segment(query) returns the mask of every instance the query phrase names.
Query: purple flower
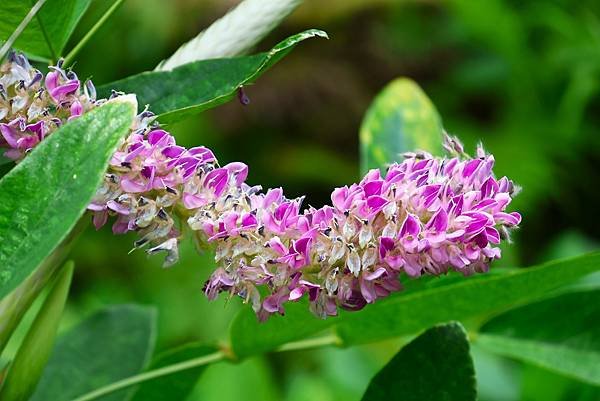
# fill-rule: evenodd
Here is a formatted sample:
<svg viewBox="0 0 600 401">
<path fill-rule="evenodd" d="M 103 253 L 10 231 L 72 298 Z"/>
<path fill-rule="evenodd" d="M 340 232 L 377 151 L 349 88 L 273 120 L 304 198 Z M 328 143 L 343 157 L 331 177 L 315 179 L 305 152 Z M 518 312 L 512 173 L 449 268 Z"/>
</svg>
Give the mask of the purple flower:
<svg viewBox="0 0 600 401">
<path fill-rule="evenodd" d="M 185 224 L 199 247 L 213 247 L 217 266 L 205 286 L 204 292 L 211 301 L 222 291 L 251 303 L 260 321 L 285 310 L 285 304 L 306 298 L 313 313 L 322 318 L 336 315 L 339 309 L 358 310 L 401 289 L 401 276 L 441 275 L 453 270 L 466 275 L 488 270 L 491 262 L 501 256 L 498 246 L 521 221 L 520 213 L 506 211 L 518 190 L 507 177 L 496 178 L 493 173 L 494 158 L 478 146 L 475 158 L 470 158 L 459 141 L 446 135 L 444 146 L 448 157 L 435 157 L 425 152 L 406 154 L 403 161 L 391 164 L 384 175 L 378 170 L 371 170 L 359 182 L 333 190 L 330 205 L 301 210 L 303 198 L 287 199 L 280 187 L 263 192 L 261 187 L 247 185 L 248 167 L 244 163 L 234 162 L 221 166 L 210 149 L 202 147 L 187 148 L 177 145 L 175 138 L 156 123 L 151 112 L 144 110 L 137 117 L 129 135 L 113 155 L 104 180 L 89 206 L 94 225 L 98 229 L 114 218 L 112 229 L 116 235 L 133 231 L 139 234 L 133 248 L 145 248 L 148 254 L 166 253 L 164 266 L 177 262 L 180 230 Z M 5 155 L 18 161 L 61 125 L 87 112 L 98 104 L 94 87 L 88 80 L 82 88 L 74 73 L 62 70 L 60 61 L 44 78 L 20 55 L 13 55 L 8 63 L 0 67 L 0 147 L 6 148 Z"/>
</svg>

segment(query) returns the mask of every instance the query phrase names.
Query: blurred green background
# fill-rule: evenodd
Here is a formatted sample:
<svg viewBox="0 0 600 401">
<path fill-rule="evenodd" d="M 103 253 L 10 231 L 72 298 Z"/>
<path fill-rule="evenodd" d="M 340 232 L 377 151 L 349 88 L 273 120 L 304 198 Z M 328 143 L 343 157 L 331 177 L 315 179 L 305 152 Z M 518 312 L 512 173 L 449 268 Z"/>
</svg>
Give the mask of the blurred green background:
<svg viewBox="0 0 600 401">
<path fill-rule="evenodd" d="M 300 8 L 261 43 L 258 50 L 267 49 L 286 36 L 314 26 L 329 32 L 330 40 L 308 40 L 246 90 L 252 102 L 246 107 L 234 101 L 169 128 L 183 145 L 205 145 L 213 149 L 222 162 L 242 160 L 250 165 L 249 182 L 267 187 L 283 186 L 291 197 L 307 193 L 307 202 L 317 207 L 328 201 L 331 189 L 358 180 L 358 130 L 363 115 L 373 97 L 389 80 L 406 75 L 420 84 L 437 107 L 449 132 L 459 136 L 471 150 L 480 139 L 497 160 L 497 175 L 508 175 L 524 188 L 513 206 L 524 214 L 523 224 L 499 265 L 524 266 L 599 248 L 600 226 L 600 3 L 596 0 L 565 1 L 555 0 L 426 0 L 418 1 L 364 0 L 306 0 Z M 150 258 L 139 252 L 128 254 L 135 236 L 114 237 L 108 227 L 99 232 L 89 229 L 79 241 L 72 256 L 78 266 L 63 327 L 69 327 L 103 305 L 130 302 L 152 304 L 159 309 L 158 350 L 166 349 L 192 340 L 217 341 L 224 339 L 228 323 L 240 306 L 238 300 L 207 303 L 201 289 L 213 266 L 210 255 L 198 256 L 189 243 L 185 243 L 179 265 L 162 270 L 160 257 Z M 246 361 L 238 365 L 219 363 L 207 369 L 190 400 L 359 400 L 371 376 L 400 348 L 401 340 L 365 347 L 284 353 Z M 81 78 L 91 77 L 97 85 L 150 69 L 238 2 L 228 0 L 128 0 L 78 57 L 75 69 Z M 599 389 L 533 367 L 496 357 L 475 349 L 481 400 L 600 400 Z M 110 2 L 95 0 L 74 36 L 73 45 L 102 14 Z"/>
</svg>

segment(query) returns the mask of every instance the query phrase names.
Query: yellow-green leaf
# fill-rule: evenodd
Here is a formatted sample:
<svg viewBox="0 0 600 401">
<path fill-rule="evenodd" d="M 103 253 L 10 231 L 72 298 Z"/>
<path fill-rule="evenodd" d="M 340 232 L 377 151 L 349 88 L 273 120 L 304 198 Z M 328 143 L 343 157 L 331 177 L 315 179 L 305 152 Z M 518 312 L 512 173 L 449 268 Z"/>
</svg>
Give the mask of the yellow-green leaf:
<svg viewBox="0 0 600 401">
<path fill-rule="evenodd" d="M 360 142 L 361 172 L 364 173 L 370 169 L 377 168 L 384 170 L 388 164 L 398 160 L 401 153 L 424 150 L 434 154 L 439 154 L 442 150 L 442 127 L 440 118 L 432 102 L 415 82 L 407 78 L 398 78 L 387 85 L 377 96 L 365 114 L 360 130 Z"/>
</svg>

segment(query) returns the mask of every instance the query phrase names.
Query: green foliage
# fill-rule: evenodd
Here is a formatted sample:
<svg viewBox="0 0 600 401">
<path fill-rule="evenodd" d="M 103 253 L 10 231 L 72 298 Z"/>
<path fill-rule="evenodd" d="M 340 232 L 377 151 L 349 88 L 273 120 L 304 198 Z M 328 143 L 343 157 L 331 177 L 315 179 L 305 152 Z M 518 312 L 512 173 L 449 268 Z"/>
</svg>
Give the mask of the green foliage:
<svg viewBox="0 0 600 401">
<path fill-rule="evenodd" d="M 244 358 L 250 355 L 259 354 L 273 349 L 288 342 L 301 339 L 321 331 L 335 323 L 336 319 L 321 320 L 315 317 L 309 310 L 306 301 L 286 305 L 286 317 L 280 317 L 276 316 L 260 324 L 251 308 L 244 308 L 240 310 L 232 322 L 230 329 L 230 339 L 232 350 L 238 358 Z"/>
<path fill-rule="evenodd" d="M 55 60 L 61 55 L 68 40 L 80 19 L 90 4 L 92 0 L 47 0 L 38 13 L 14 43 L 14 48 L 22 51 L 30 57 L 44 61 Z M 27 0 L 1 0 L 0 5 L 0 42 L 7 40 L 29 11 L 34 2 Z"/>
<path fill-rule="evenodd" d="M 202 376 L 189 400 L 203 400 L 236 401 L 242 400 L 279 401 L 283 398 L 278 393 L 277 378 L 266 358 L 257 357 L 246 360 L 239 364 L 219 363 L 209 366 Z"/>
<path fill-rule="evenodd" d="M 472 277 L 451 277 L 431 280 L 432 285 L 405 291 L 374 304 L 357 314 L 347 314 L 336 329 L 344 344 L 354 344 L 374 341 L 400 335 L 407 335 L 436 323 L 451 320 L 459 320 L 477 317 L 481 318 L 543 297 L 550 291 L 587 274 L 600 270 L 600 252 L 546 263 L 539 266 L 522 269 L 502 270 Z"/>
<path fill-rule="evenodd" d="M 442 127 L 440 118 L 434 106 L 427 96 L 415 82 L 406 78 L 398 78 L 387 85 L 377 96 L 365 114 L 360 130 L 360 140 L 361 174 L 366 173 L 369 169 L 378 168 L 385 170 L 387 164 L 399 159 L 400 153 L 424 150 L 434 154 L 440 154 L 442 150 Z"/>
<path fill-rule="evenodd" d="M 207 366 L 199 366 L 192 369 L 182 371 L 172 374 L 141 384 L 131 399 L 133 401 L 160 401 L 164 400 L 175 401 L 185 401 L 194 388 L 198 379 Z M 150 365 L 149 370 L 157 369 L 163 367 L 210 354 L 218 350 L 214 347 L 200 344 L 188 344 L 176 349 L 164 353 L 158 356 L 154 362 Z"/>
<path fill-rule="evenodd" d="M 243 86 L 253 83 L 260 75 L 290 52 L 299 42 L 312 37 L 327 37 L 325 32 L 313 29 L 292 36 L 281 42 L 269 51 L 250 56 L 197 61 L 181 66 L 170 71 L 156 71 L 146 72 L 98 87 L 99 96 L 110 96 L 111 89 L 137 94 L 139 103 L 143 105 L 149 104 L 152 111 L 157 114 L 160 122 L 173 122 L 216 106 L 226 102 L 235 96 L 237 90 Z"/>
<path fill-rule="evenodd" d="M 540 400 L 547 401 L 596 401 L 600 399 L 600 387 L 587 384 L 553 372 L 548 370 L 529 365 L 525 365 L 520 373 L 521 391 L 518 401 L 536 401 Z"/>
<path fill-rule="evenodd" d="M 496 317 L 483 326 L 476 342 L 484 348 L 501 355 L 518 359 L 597 386 L 600 385 L 600 328 L 597 324 L 600 320 L 600 289 L 570 292 L 518 308 Z"/>
<path fill-rule="evenodd" d="M 0 251 L 0 299 L 21 283 L 55 248 L 68 234 L 84 211 L 100 184 L 108 162 L 120 138 L 125 135 L 135 116 L 136 104 L 128 98 L 110 102 L 65 125 L 35 148 L 28 157 L 0 180 L 0 236 L 3 242 Z"/>
<path fill-rule="evenodd" d="M 138 373 L 146 367 L 154 347 L 156 319 L 156 312 L 151 308 L 133 305 L 122 305 L 104 308 L 58 338 L 56 345 L 38 386 L 30 401 L 67 401 L 109 383 Z M 127 400 L 131 395 L 131 388 L 102 397 L 102 401 L 112 401 Z"/>
<path fill-rule="evenodd" d="M 265 115 L 255 108 L 242 117 L 248 150 L 268 168 L 252 180 L 279 184 L 293 169 L 312 193 L 327 158 L 348 157 L 344 143 L 349 127 L 335 121 L 357 121 L 359 116 L 332 112 L 326 94 L 351 94 L 340 103 L 353 105 L 345 110 L 363 109 L 369 94 L 362 91 L 400 73 L 417 77 L 434 97 L 447 125 L 469 144 L 482 139 L 498 158 L 498 173 L 510 175 L 526 189 L 516 201 L 525 218 L 521 256 L 531 263 L 560 251 L 554 244 L 543 250 L 566 227 L 582 231 L 585 239 L 597 234 L 597 218 L 575 201 L 589 198 L 595 175 L 596 118 L 585 110 L 593 104 L 599 88 L 598 13 L 592 1 L 566 7 L 562 0 L 515 5 L 497 0 L 486 2 L 454 0 L 447 3 L 374 1 L 353 1 L 342 2 L 346 10 L 379 7 L 360 16 L 365 29 L 348 37 L 338 32 L 332 58 L 311 55 L 293 71 L 318 71 L 318 81 L 277 78 L 271 92 L 261 84 Z M 598 288 L 564 292 L 539 302 L 549 291 L 599 268 L 600 255 L 594 254 L 529 269 L 502 271 L 494 267 L 490 274 L 467 278 L 455 274 L 444 278 L 405 280 L 406 291 L 358 311 L 322 321 L 308 313 L 306 302 L 286 306 L 286 315 L 259 324 L 248 306 L 235 317 L 229 333 L 233 352 L 239 359 L 271 351 L 284 344 L 326 331 L 342 345 L 369 343 L 416 333 L 435 323 L 466 318 L 474 327 L 492 317 L 474 336 L 482 347 L 513 359 L 509 368 L 522 377 L 521 400 L 598 400 L 599 376 Z M 16 168 L 9 176 L 21 174 L 10 192 L 0 180 L 0 298 L 18 285 L 68 232 L 88 201 L 78 191 L 82 184 L 89 195 L 102 171 L 99 155 L 83 149 L 105 149 L 109 133 L 103 139 L 86 140 L 76 157 L 69 152 L 36 149 L 29 157 L 39 161 L 29 171 L 41 176 L 35 180 Z M 56 349 L 36 400 L 68 399 L 141 371 L 153 334 L 141 335 L 142 318 L 116 312 L 107 330 L 99 324 L 80 333 L 68 333 Z M 173 122 L 230 100 L 239 87 L 251 83 L 302 39 L 296 36 L 269 52 L 252 56 L 195 62 L 169 72 L 146 72 L 99 88 L 104 96 L 113 88 L 139 92 L 142 104 L 148 103 L 163 122 Z M 381 168 L 398 158 L 398 153 L 419 149 L 440 153 L 441 123 L 435 108 L 414 82 L 403 78 L 390 83 L 371 105 L 361 128 L 361 170 Z M 373 382 L 381 390 L 403 392 L 400 399 L 454 399 L 452 391 L 432 396 L 430 390 L 441 390 L 467 379 L 461 399 L 474 399 L 473 367 L 444 345 L 450 337 L 461 351 L 468 350 L 463 331 L 454 325 L 429 330 L 401 351 Z M 241 365 L 222 363 L 184 371 L 142 383 L 137 393 L 122 391 L 102 399 L 184 399 L 201 374 L 200 384 L 190 399 L 239 399 L 251 395 L 263 399 L 282 399 L 265 358 L 245 360 Z M 79 75 L 117 74 L 156 62 L 156 51 L 149 50 L 172 45 L 172 38 L 151 35 L 184 25 L 175 15 L 155 11 L 176 9 L 159 1 L 144 5 L 131 31 L 105 34 L 87 62 L 95 68 Z M 108 242 L 91 248 L 86 272 L 94 279 L 94 267 L 102 268 L 101 279 L 83 282 L 78 306 L 93 302 L 114 302 L 114 297 L 140 297 L 162 305 L 174 305 L 163 287 L 159 294 L 155 286 L 173 278 L 173 272 L 155 276 L 155 283 L 132 279 L 132 265 L 145 263 L 145 259 L 127 258 L 127 268 L 106 270 L 104 264 L 120 262 L 107 248 L 130 246 L 129 242 L 90 232 L 88 242 Z M 57 57 L 90 0 L 49 0 L 15 45 L 42 60 Z M 225 161 L 242 147 L 238 141 L 223 140 L 242 123 L 216 113 L 190 124 L 196 136 L 199 123 L 211 129 L 202 142 L 219 141 L 218 152 Z M 277 366 L 277 378 L 288 383 L 297 379 L 295 367 L 304 364 L 314 377 L 319 371 L 319 362 L 302 350 L 287 361 L 273 354 L 268 360 Z M 26 13 L 33 1 L 0 0 L 0 40 L 7 38 Z M 277 154 L 279 169 L 272 169 L 274 149 L 281 150 L 270 131 L 286 131 L 295 125 L 314 133 L 309 145 L 291 145 Z M 169 329 L 164 341 L 169 343 L 190 337 L 218 336 L 215 319 L 198 328 L 190 318 L 184 329 Z M 157 357 L 152 369 L 211 353 L 211 348 L 191 346 Z M 276 107 L 268 107 L 270 97 L 286 113 L 286 106 L 301 115 L 282 128 L 272 122 L 287 120 Z M 322 183 L 343 185 L 348 177 L 341 163 Z M 180 300 L 168 322 L 184 319 L 194 308 Z M 307 374 L 293 399 L 306 399 L 315 378 Z M 97 169 L 83 177 L 72 157 L 86 163 L 91 156 Z M 381 361 L 379 351 L 391 348 L 388 342 L 360 351 Z M 345 50 L 360 50 L 355 64 L 338 56 Z M 103 135 L 90 120 L 90 129 L 63 135 L 78 140 L 84 131 Z M 310 21 L 340 6 L 322 4 Z M 71 174 L 78 176 L 77 185 L 55 187 L 68 182 Z M 368 376 L 351 364 L 345 365 L 355 375 Z M 372 386 L 364 399 L 377 399 Z M 199 286 L 187 285 L 184 290 L 199 292 Z M 549 225 L 547 206 L 555 213 Z M 519 265 L 518 255 L 513 257 L 508 264 Z M 67 142 L 55 140 L 54 145 L 63 148 Z M 27 207 L 15 209 L 14 199 Z M 362 81 L 367 64 L 369 81 Z M 284 94 L 286 103 L 272 93 Z M 394 392 L 383 399 L 401 396 Z"/>
<path fill-rule="evenodd" d="M 397 293 L 358 312 L 344 312 L 338 317 L 325 320 L 319 320 L 311 316 L 305 305 L 298 304 L 287 307 L 286 317 L 274 317 L 264 324 L 259 323 L 249 311 L 241 310 L 234 320 L 230 330 L 231 347 L 239 357 L 274 349 L 287 342 L 297 340 L 317 333 L 333 325 L 342 345 L 348 345 L 372 342 L 414 333 L 440 322 L 486 316 L 542 297 L 548 292 L 589 273 L 600 270 L 600 252 L 557 261 L 525 269 L 503 270 L 470 277 L 461 277 L 456 274 L 448 277 L 432 279 L 426 284 L 420 279 L 403 292 Z"/>
<path fill-rule="evenodd" d="M 15 162 L 14 161 L 5 157 L 2 155 L 0 155 L 0 166 L 7 164 L 11 164 Z"/>
<path fill-rule="evenodd" d="M 45 365 L 50 355 L 65 303 L 67 299 L 74 267 L 73 262 L 68 262 L 62 270 L 35 319 L 10 366 L 7 376 L 0 391 L 0 401 L 24 401 L 28 400 L 42 374 Z"/>
<path fill-rule="evenodd" d="M 45 259 L 41 265 L 14 291 L 0 301 L 0 355 L 9 341 L 13 333 L 32 304 L 47 285 L 56 275 L 60 268 L 70 249 L 67 243 L 71 242 L 72 237 L 76 236 L 80 230 L 76 227 L 73 231 L 53 253 Z M 85 224 L 79 224 L 80 227 Z"/>
<path fill-rule="evenodd" d="M 386 366 L 373 378 L 362 399 L 364 401 L 474 401 L 477 399 L 474 365 L 469 352 L 469 344 L 465 330 L 459 323 L 449 323 L 444 325 L 436 326 L 426 331 L 400 350 Z"/>
</svg>

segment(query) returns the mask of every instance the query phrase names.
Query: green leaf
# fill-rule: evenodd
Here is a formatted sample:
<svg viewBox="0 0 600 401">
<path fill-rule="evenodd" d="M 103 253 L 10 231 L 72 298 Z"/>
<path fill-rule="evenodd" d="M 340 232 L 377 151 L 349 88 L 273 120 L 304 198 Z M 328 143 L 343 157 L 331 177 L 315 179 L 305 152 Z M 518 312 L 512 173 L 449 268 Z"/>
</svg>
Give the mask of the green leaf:
<svg viewBox="0 0 600 401">
<path fill-rule="evenodd" d="M 47 0 L 36 16 L 16 40 L 13 47 L 26 53 L 29 57 L 43 61 L 56 60 L 61 54 L 70 36 L 92 0 Z M 21 22 L 35 1 L 21 0 L 1 0 L 0 5 L 0 42 L 6 41 Z"/>
<path fill-rule="evenodd" d="M 60 271 L 63 263 L 71 249 L 75 239 L 89 224 L 89 220 L 80 220 L 75 228 L 71 231 L 67 237 L 41 264 L 32 274 L 13 291 L 0 302 L 0 354 L 1 354 L 11 338 L 13 333 L 32 304 L 47 285 Z"/>
<path fill-rule="evenodd" d="M 519 373 L 519 378 L 521 383 L 520 390 L 520 397 L 513 398 L 513 400 L 530 401 L 542 400 L 545 401 L 596 401 L 600 400 L 600 387 L 587 384 L 581 382 L 553 372 L 527 364 L 525 364 Z"/>
<path fill-rule="evenodd" d="M 557 288 L 589 273 L 600 270 L 600 253 L 596 252 L 578 257 L 549 262 L 539 266 L 521 269 L 501 270 L 469 277 L 450 276 L 447 280 L 441 279 L 433 280 L 431 285 L 418 290 L 407 290 L 367 307 L 359 313 L 347 313 L 337 327 L 337 331 L 344 344 L 352 344 L 370 342 L 412 333 L 439 322 L 484 316 L 499 312 L 538 299 Z"/>
<path fill-rule="evenodd" d="M 442 135 L 443 131 L 440 118 L 434 106 L 427 96 L 415 82 L 407 78 L 398 78 L 387 85 L 377 96 L 365 114 L 360 130 L 360 143 L 361 173 L 366 173 L 369 169 L 378 168 L 384 170 L 389 163 L 398 160 L 400 153 L 424 150 L 434 154 L 440 154 L 442 150 Z"/>
<path fill-rule="evenodd" d="M 600 315 L 600 288 L 595 290 L 571 292 L 518 308 L 496 317 L 483 326 L 477 338 L 477 344 L 490 351 L 507 357 L 511 357 L 597 386 L 600 385 Z"/>
<path fill-rule="evenodd" d="M 127 133 L 136 112 L 135 100 L 131 97 L 122 97 L 97 108 L 65 125 L 40 144 L 27 157 L 0 180 L 0 236 L 2 243 L 0 250 L 0 299 L 21 283 L 53 250 L 68 234 L 84 211 L 100 184 L 108 162 L 121 137 Z"/>
<path fill-rule="evenodd" d="M 0 393 L 0 401 L 23 401 L 28 400 L 36 385 L 49 358 L 63 310 L 69 291 L 74 266 L 72 262 L 67 262 L 43 304 L 19 349 L 10 367 Z"/>
<path fill-rule="evenodd" d="M 238 364 L 234 364 L 227 362 L 222 362 L 210 365 L 203 375 L 189 400 L 194 401 L 212 400 L 217 401 L 280 401 L 284 398 L 280 392 L 281 379 L 272 372 L 272 363 L 269 363 L 262 357 L 248 359 Z"/>
<path fill-rule="evenodd" d="M 465 330 L 459 323 L 451 323 L 430 328 L 400 350 L 392 359 L 371 381 L 361 400 L 366 401 L 441 401 L 473 401 L 477 400 L 475 372 L 469 349 L 469 344 Z"/>
<path fill-rule="evenodd" d="M 231 58 L 204 60 L 190 63 L 169 71 L 156 71 L 146 72 L 98 87 L 99 96 L 106 97 L 114 90 L 137 94 L 139 103 L 143 105 L 148 104 L 153 112 L 157 114 L 161 122 L 171 122 L 180 120 L 188 116 L 216 106 L 226 102 L 234 97 L 238 88 L 253 82 L 270 67 L 290 52 L 298 42 L 317 36 L 327 37 L 323 31 L 317 30 L 309 30 L 292 36 L 281 42 L 268 52 L 247 56 Z"/>
<path fill-rule="evenodd" d="M 154 309 L 135 305 L 120 305 L 109 307 L 98 312 L 61 336 L 58 341 L 37 388 L 30 401 L 67 401 L 92 390 L 138 373 L 146 367 L 153 350 L 156 333 L 156 313 Z M 103 397 L 102 401 L 117 401 L 129 399 L 132 389 L 126 389 Z"/>
<path fill-rule="evenodd" d="M 242 358 L 272 350 L 278 346 L 294 340 L 302 339 L 306 337 L 329 327 L 335 319 L 324 320 L 316 318 L 310 311 L 306 302 L 285 304 L 285 317 L 274 316 L 265 322 L 259 323 L 255 314 L 251 308 L 247 307 L 240 310 L 232 322 L 230 329 L 230 339 L 232 350 L 236 357 Z"/>
<path fill-rule="evenodd" d="M 144 382 L 138 389 L 131 400 L 134 401 L 161 401 L 165 400 L 174 401 L 185 401 L 194 388 L 200 376 L 207 366 L 203 365 L 190 369 L 181 371 L 149 381 Z M 215 347 L 202 344 L 189 344 L 167 352 L 161 355 L 150 365 L 149 370 L 161 368 L 170 365 L 207 355 L 217 351 Z"/>
<path fill-rule="evenodd" d="M 5 157 L 1 154 L 0 155 L 0 166 L 11 163 L 14 163 L 14 161 Z"/>
<path fill-rule="evenodd" d="M 366 307 L 361 312 L 341 312 L 338 317 L 321 320 L 310 315 L 307 306 L 301 303 L 286 305 L 286 317 L 274 316 L 265 323 L 258 323 L 248 310 L 242 310 L 234 320 L 230 330 L 230 341 L 234 353 L 241 357 L 272 350 L 287 342 L 302 339 L 332 327 L 336 330 L 341 345 L 348 345 L 373 342 L 404 335 L 410 335 L 434 324 L 446 321 L 480 317 L 500 312 L 543 296 L 550 291 L 592 272 L 600 270 L 600 251 L 577 257 L 555 261 L 535 267 L 510 270 L 504 269 L 468 277 L 455 274 L 440 278 L 422 278 L 408 281 L 405 285 L 406 289 Z"/>
</svg>

